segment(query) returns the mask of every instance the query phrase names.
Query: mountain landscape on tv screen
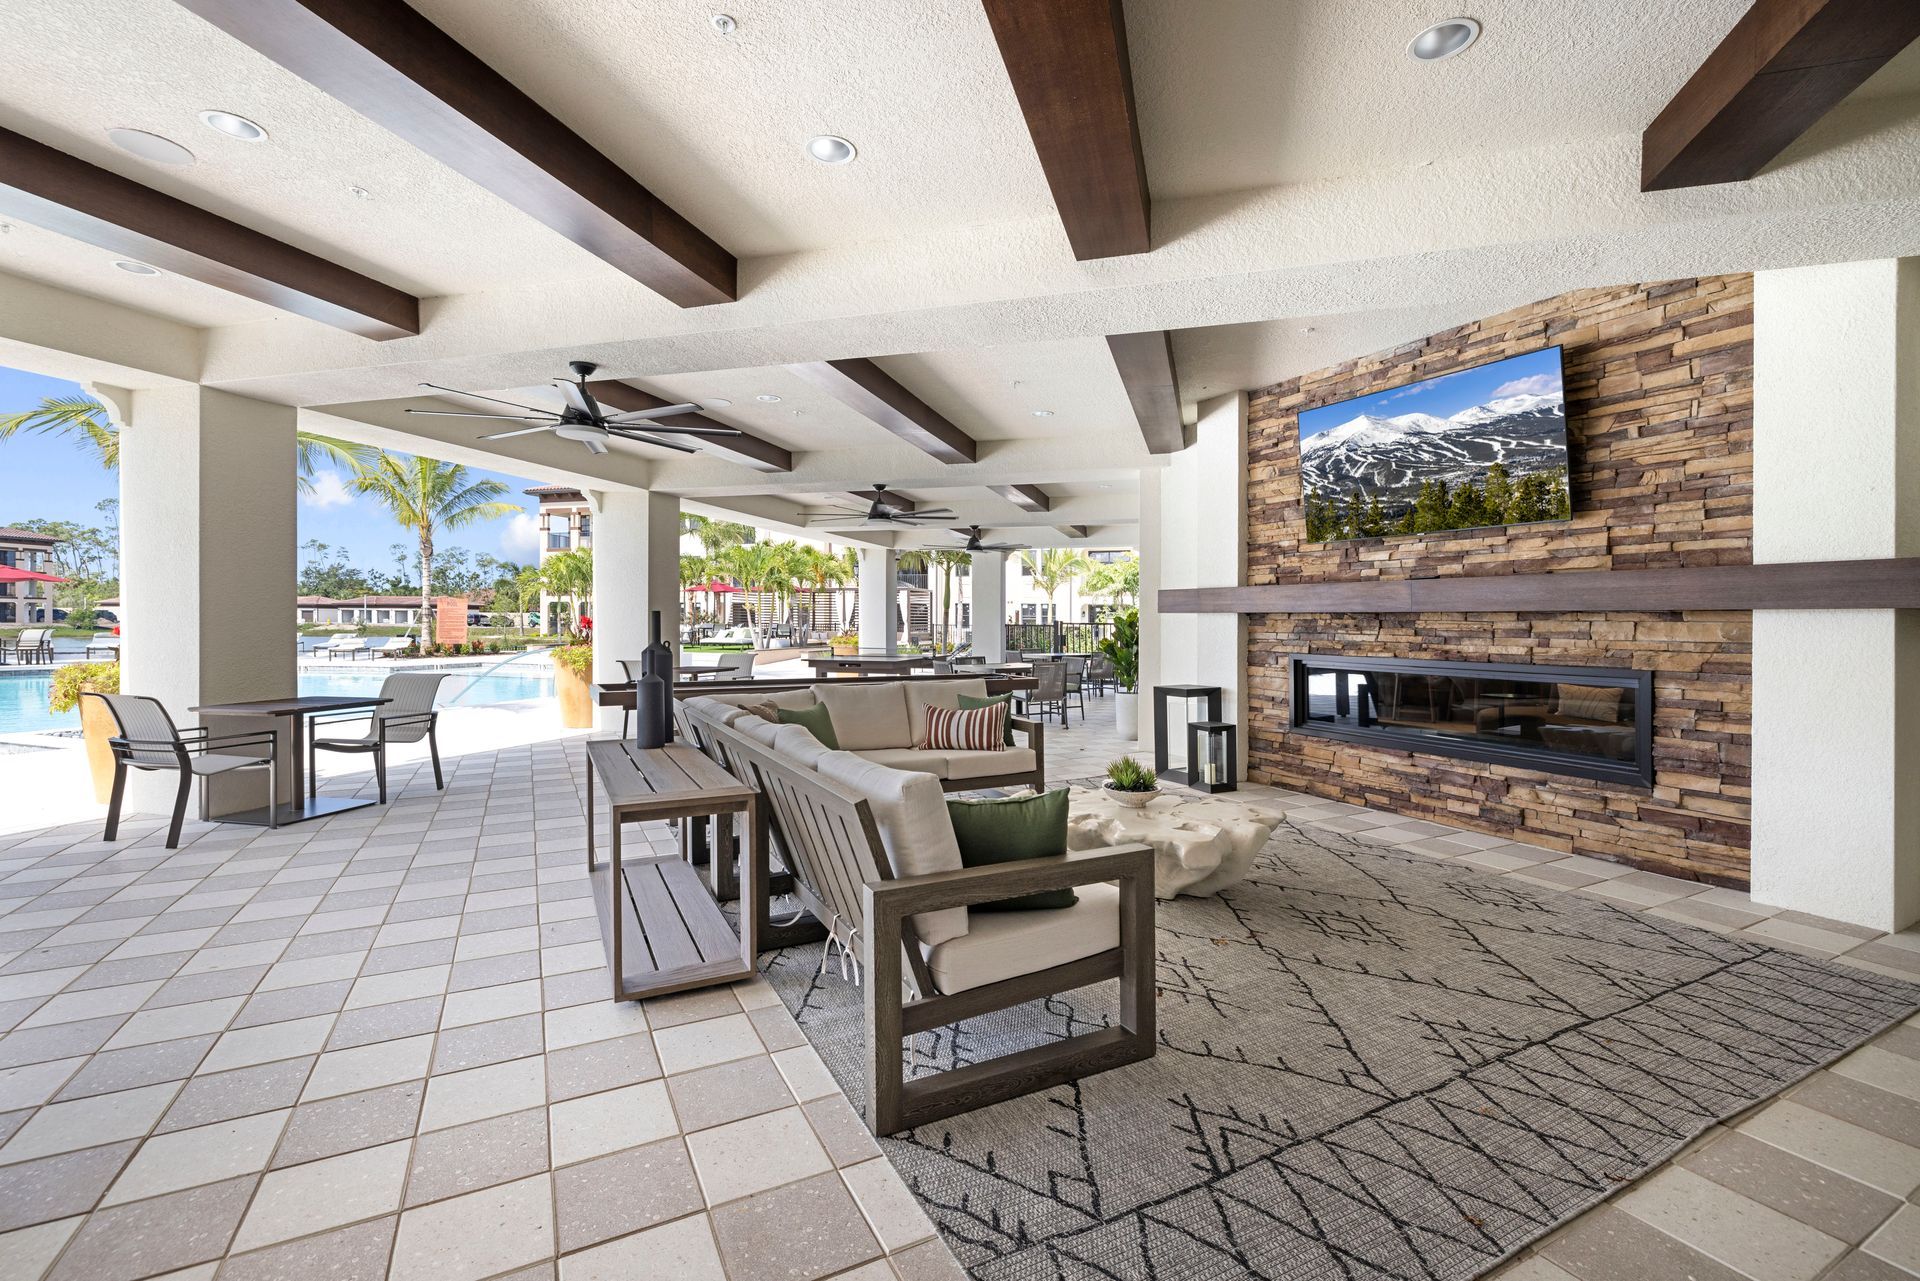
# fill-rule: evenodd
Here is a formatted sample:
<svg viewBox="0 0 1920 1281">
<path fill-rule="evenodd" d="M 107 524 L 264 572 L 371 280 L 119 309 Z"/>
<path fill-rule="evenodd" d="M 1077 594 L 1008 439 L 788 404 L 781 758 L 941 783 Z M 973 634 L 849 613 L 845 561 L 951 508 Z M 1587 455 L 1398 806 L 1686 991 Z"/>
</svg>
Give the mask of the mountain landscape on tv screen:
<svg viewBox="0 0 1920 1281">
<path fill-rule="evenodd" d="M 1420 410 L 1393 415 L 1379 413 L 1398 393 L 1385 393 L 1303 414 L 1300 464 L 1310 542 L 1569 518 L 1571 513 L 1566 481 L 1567 458 L 1564 401 L 1556 369 L 1551 378 L 1540 374 L 1521 381 L 1543 389 L 1509 392 L 1440 417 Z M 1339 411 L 1345 420 L 1304 433 L 1311 414 L 1323 414 Z"/>
</svg>

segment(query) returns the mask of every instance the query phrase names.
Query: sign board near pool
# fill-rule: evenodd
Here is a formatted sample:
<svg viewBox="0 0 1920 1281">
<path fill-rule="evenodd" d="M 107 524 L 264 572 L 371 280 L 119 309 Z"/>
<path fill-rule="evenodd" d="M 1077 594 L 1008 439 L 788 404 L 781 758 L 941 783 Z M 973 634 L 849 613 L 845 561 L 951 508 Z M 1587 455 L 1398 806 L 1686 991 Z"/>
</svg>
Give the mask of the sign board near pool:
<svg viewBox="0 0 1920 1281">
<path fill-rule="evenodd" d="M 434 641 L 440 644 L 462 644 L 468 641 L 468 597 L 463 596 L 444 596 L 435 598 L 434 622 L 435 626 Z"/>
</svg>

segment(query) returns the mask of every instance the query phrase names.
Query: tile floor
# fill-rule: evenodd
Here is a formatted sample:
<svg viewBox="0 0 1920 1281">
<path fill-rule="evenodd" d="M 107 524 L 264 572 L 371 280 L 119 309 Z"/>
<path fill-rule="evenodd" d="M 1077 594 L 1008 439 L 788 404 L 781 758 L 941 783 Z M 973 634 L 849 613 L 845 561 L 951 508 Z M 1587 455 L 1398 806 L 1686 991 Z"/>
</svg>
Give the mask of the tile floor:
<svg viewBox="0 0 1920 1281">
<path fill-rule="evenodd" d="M 951 1256 L 769 989 L 760 981 L 631 1006 L 611 1004 L 586 877 L 578 738 L 459 757 L 444 793 L 400 770 L 394 804 L 275 833 L 195 824 L 183 849 L 167 853 L 151 820 L 109 848 L 90 824 L 0 837 L 0 1275 L 8 1281 L 293 1281 L 680 1278 L 846 1277 L 880 1281 L 959 1276 Z M 1772 1102 L 1706 1135 L 1678 1160 L 1568 1226 L 1502 1272 L 1515 1281 L 1672 1277 L 1876 1281 L 1920 1272 L 1920 1025 L 1900 1026 Z M 1920 977 L 1920 935 L 1887 936 L 1753 905 L 1743 895 L 1351 806 L 1264 790 L 1286 801 L 1294 818 L 1377 843 L 1899 974 Z M 1105 700 L 1093 701 L 1088 722 L 1048 733 L 1050 775 L 1090 777 L 1120 750 Z M 364 773 L 332 777 L 329 791 L 362 786 Z"/>
</svg>

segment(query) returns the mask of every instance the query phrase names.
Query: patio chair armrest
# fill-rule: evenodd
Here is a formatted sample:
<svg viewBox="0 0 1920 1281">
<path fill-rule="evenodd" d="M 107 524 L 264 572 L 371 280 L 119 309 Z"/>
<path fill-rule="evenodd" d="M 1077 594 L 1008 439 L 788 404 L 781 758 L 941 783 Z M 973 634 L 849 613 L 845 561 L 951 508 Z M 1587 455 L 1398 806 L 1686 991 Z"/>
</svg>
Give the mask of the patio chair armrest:
<svg viewBox="0 0 1920 1281">
<path fill-rule="evenodd" d="M 432 728 L 437 720 L 437 710 L 421 713 L 412 713 L 378 718 L 376 725 L 379 735 L 384 738 L 389 728 L 409 726 L 424 723 Z"/>
<path fill-rule="evenodd" d="M 310 716 L 307 724 L 312 727 L 357 720 L 364 720 L 370 718 L 372 714 L 371 709 Z"/>
<path fill-rule="evenodd" d="M 1024 732 L 1026 736 L 1026 746 L 1038 754 L 1043 750 L 1044 736 L 1044 725 L 1035 719 L 1015 716 L 1009 718 L 1009 726 L 1012 730 Z"/>
<path fill-rule="evenodd" d="M 182 738 L 157 740 L 147 739 L 131 739 L 121 736 L 115 736 L 107 740 L 110 746 L 135 750 L 172 750 L 194 747 L 197 740 L 185 739 L 186 731 L 182 731 Z"/>
<path fill-rule="evenodd" d="M 1147 881 L 1150 895 L 1154 863 L 1152 848 L 1143 843 L 1069 852 L 1062 856 L 1036 858 L 864 883 L 865 915 L 878 931 L 884 924 L 896 932 L 899 921 L 910 915 L 985 902 L 1037 892 L 1108 881 Z"/>
<path fill-rule="evenodd" d="M 261 745 L 277 750 L 278 736 L 276 729 L 263 730 L 206 737 L 184 744 L 190 752 L 203 752 L 213 747 L 229 747 Z"/>
</svg>

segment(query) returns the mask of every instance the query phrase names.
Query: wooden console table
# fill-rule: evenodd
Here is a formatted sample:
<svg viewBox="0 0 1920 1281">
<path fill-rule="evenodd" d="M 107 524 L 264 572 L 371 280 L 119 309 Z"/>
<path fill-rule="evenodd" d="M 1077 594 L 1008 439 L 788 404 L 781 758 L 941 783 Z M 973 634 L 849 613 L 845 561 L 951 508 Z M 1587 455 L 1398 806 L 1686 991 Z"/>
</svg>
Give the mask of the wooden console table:
<svg viewBox="0 0 1920 1281">
<path fill-rule="evenodd" d="M 768 859 L 757 794 L 687 743 L 642 750 L 625 740 L 601 739 L 587 742 L 588 865 L 616 1000 L 630 1000 L 736 981 L 754 975 L 758 922 L 765 912 L 743 911 L 738 936 L 692 864 L 672 855 L 623 860 L 622 826 L 629 821 L 712 818 L 717 848 L 728 848 L 738 814 L 749 856 L 741 859 L 742 904 L 764 903 Z M 611 830 L 608 861 L 596 860 L 596 779 L 606 798 Z"/>
</svg>

